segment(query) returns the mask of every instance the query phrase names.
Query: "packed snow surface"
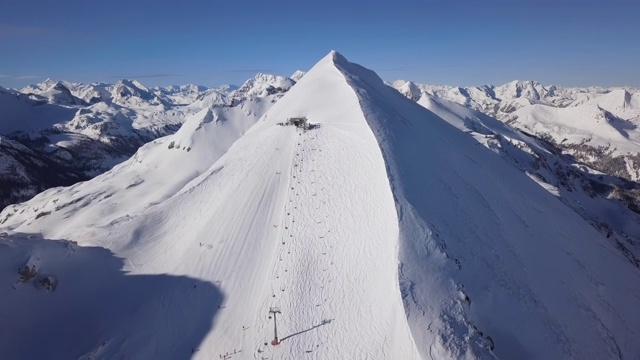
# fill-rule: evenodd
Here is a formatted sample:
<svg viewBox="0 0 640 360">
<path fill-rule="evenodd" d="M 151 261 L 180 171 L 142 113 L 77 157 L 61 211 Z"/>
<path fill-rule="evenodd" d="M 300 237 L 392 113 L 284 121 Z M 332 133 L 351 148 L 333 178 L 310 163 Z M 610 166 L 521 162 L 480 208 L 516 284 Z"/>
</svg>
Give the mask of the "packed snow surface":
<svg viewBox="0 0 640 360">
<path fill-rule="evenodd" d="M 253 108 L 205 109 L 191 116 L 177 133 L 143 146 L 134 157 L 95 179 L 67 188 L 51 189 L 22 204 L 8 207 L 0 215 L 0 283 L 12 287 L 0 301 L 0 352 L 11 358 L 297 359 L 572 358 L 638 358 L 640 287 L 638 271 L 581 217 L 516 168 L 449 123 L 384 84 L 374 73 L 332 52 L 310 69 L 278 102 L 251 103 Z M 311 129 L 277 125 L 292 117 L 307 117 Z M 274 320 L 268 310 L 277 306 L 279 345 L 272 345 Z"/>
</svg>

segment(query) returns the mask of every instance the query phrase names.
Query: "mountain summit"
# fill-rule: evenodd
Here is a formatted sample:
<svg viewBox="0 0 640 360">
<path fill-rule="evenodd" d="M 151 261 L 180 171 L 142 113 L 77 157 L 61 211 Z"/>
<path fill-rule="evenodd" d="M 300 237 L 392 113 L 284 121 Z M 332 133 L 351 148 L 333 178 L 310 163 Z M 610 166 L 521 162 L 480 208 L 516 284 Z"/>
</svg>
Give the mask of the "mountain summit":
<svg viewBox="0 0 640 360">
<path fill-rule="evenodd" d="M 0 260 L 0 282 L 16 283 L 14 295 L 1 299 L 0 351 L 11 358 L 179 358 L 210 359 L 235 354 L 240 358 L 324 359 L 535 358 L 633 358 L 640 353 L 636 340 L 640 321 L 640 275 L 601 235 L 573 211 L 523 173 L 438 116 L 386 85 L 375 73 L 331 51 L 274 104 L 267 102 L 259 106 L 205 109 L 191 117 L 177 133 L 145 145 L 132 159 L 85 183 L 48 190 L 25 203 L 8 207 L 0 215 L 1 243 L 9 249 Z M 76 264 L 86 264 L 86 277 L 68 269 Z M 276 312 L 279 345 L 272 344 Z M 17 282 L 15 270 L 23 269 Z M 28 239 L 30 233 L 44 239 Z"/>
</svg>

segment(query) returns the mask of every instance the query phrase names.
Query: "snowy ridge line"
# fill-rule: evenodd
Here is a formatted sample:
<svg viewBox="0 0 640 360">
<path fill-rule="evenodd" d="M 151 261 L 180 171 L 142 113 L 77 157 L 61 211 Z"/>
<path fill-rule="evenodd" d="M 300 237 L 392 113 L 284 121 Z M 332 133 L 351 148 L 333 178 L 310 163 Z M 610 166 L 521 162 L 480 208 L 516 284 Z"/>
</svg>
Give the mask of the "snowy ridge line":
<svg viewBox="0 0 640 360">
<path fill-rule="evenodd" d="M 482 332 L 467 318 L 464 306 L 467 296 L 459 285 L 454 289 L 444 284 L 438 284 L 416 276 L 416 264 L 425 261 L 424 257 L 436 257 L 427 261 L 436 263 L 436 267 L 447 267 L 446 261 L 454 261 L 447 256 L 445 243 L 437 234 L 435 226 L 419 216 L 404 194 L 403 184 L 398 172 L 397 157 L 389 156 L 393 150 L 388 148 L 390 141 L 394 136 L 389 130 L 394 122 L 407 129 L 413 129 L 418 125 L 403 113 L 391 113 L 384 94 L 386 87 L 368 86 L 369 78 L 378 76 L 370 71 L 348 62 L 343 56 L 335 52 L 334 59 L 337 67 L 351 86 L 359 101 L 363 115 L 377 138 L 385 161 L 385 166 L 393 194 L 400 227 L 399 242 L 398 286 L 402 285 L 403 302 L 414 340 L 422 358 L 463 358 L 494 359 L 492 337 L 483 338 Z M 417 292 L 416 287 L 420 288 L 419 282 L 430 287 L 428 291 Z M 426 305 L 424 295 L 429 292 L 429 302 L 433 305 Z M 375 102 L 369 97 L 370 92 L 374 94 Z M 380 118 L 384 118 L 386 123 L 380 123 Z M 377 109 L 376 105 L 381 106 L 384 110 Z"/>
</svg>

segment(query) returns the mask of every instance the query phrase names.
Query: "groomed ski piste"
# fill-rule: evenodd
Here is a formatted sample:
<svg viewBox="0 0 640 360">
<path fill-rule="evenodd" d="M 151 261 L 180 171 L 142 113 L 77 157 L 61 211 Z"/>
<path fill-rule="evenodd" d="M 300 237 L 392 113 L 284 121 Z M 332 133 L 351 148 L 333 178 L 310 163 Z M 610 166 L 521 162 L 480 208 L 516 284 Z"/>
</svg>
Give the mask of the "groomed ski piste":
<svg viewBox="0 0 640 360">
<path fill-rule="evenodd" d="M 475 359 L 639 358 L 640 284 L 638 271 L 587 222 L 530 178 L 454 126 L 384 84 L 376 74 L 331 51 L 275 104 L 267 102 L 250 108 L 203 110 L 185 123 L 179 132 L 144 146 L 132 159 L 85 183 L 46 191 L 28 202 L 8 207 L 0 215 L 0 280 L 6 289 L 0 303 L 0 354 L 13 359 L 57 358 L 104 359 Z M 305 117 L 313 125 L 309 130 L 277 125 L 295 117 Z M 19 280 L 16 270 L 26 265 L 38 269 L 33 279 Z M 279 345 L 272 345 L 274 320 L 268 311 L 277 307 Z"/>
</svg>

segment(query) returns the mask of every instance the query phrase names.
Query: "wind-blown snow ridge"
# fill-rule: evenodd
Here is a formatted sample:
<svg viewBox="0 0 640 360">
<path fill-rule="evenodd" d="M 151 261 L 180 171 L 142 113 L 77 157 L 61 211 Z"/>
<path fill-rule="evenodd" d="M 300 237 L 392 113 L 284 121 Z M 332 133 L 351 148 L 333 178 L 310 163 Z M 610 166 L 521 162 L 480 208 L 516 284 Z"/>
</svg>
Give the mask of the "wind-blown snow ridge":
<svg viewBox="0 0 640 360">
<path fill-rule="evenodd" d="M 89 181 L 67 188 L 52 189 L 27 202 L 0 212 L 0 229 L 9 238 L 0 240 L 17 256 L 0 278 L 16 282 L 15 267 L 37 265 L 38 276 L 13 285 L 17 295 L 0 300 L 0 317 L 31 324 L 39 329 L 36 340 L 27 329 L 0 325 L 1 352 L 17 358 L 65 357 L 84 358 L 220 358 L 230 354 L 238 358 L 320 359 L 541 358 L 633 358 L 640 353 L 637 343 L 640 297 L 638 273 L 603 237 L 574 212 L 517 169 L 439 117 L 385 85 L 376 74 L 331 51 L 274 104 L 268 99 L 230 108 L 205 109 L 189 118 L 178 132 L 143 147 L 132 159 Z M 118 309 L 118 320 L 130 312 L 137 316 L 133 326 L 112 321 L 98 333 L 91 332 L 78 341 L 76 332 L 42 321 L 45 313 L 56 313 L 62 304 L 43 300 L 49 295 L 62 296 L 68 308 L 83 298 L 72 297 L 74 286 L 112 312 L 101 286 L 72 276 L 60 258 L 87 263 L 101 248 L 123 260 L 119 266 L 132 277 L 168 275 L 180 284 L 191 281 L 193 286 L 162 287 L 160 302 L 135 291 L 131 304 Z M 48 251 L 30 247 L 23 236 L 36 233 L 46 239 L 71 240 L 87 251 L 75 252 L 73 243 Z M 194 318 L 187 304 L 211 304 L 202 321 L 188 335 L 182 332 Z M 313 127 L 307 131 L 279 124 L 291 117 L 306 117 Z M 274 336 L 269 307 L 279 307 L 278 324 L 281 345 L 269 345 Z M 43 275 L 52 276 L 58 285 L 54 295 L 41 292 Z M 121 294 L 131 287 L 120 279 L 109 286 L 109 294 Z M 132 335 L 144 321 L 155 325 L 138 338 Z M 70 330 L 84 325 L 74 317 L 66 320 Z M 226 139 L 224 148 L 212 148 L 221 139 Z M 158 325 L 166 315 L 171 326 Z M 84 308 L 89 319 L 95 309 Z M 164 285 L 151 282 L 153 291 Z M 38 303 L 32 312 L 21 310 Z"/>
</svg>

